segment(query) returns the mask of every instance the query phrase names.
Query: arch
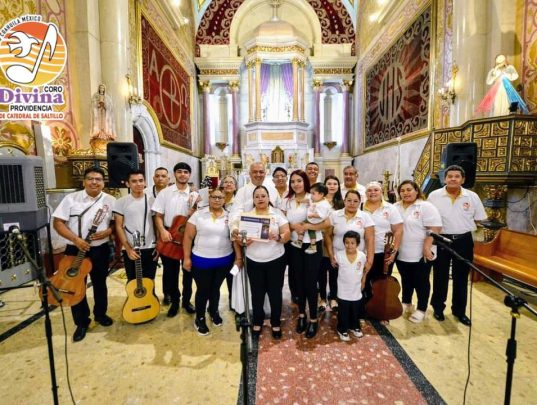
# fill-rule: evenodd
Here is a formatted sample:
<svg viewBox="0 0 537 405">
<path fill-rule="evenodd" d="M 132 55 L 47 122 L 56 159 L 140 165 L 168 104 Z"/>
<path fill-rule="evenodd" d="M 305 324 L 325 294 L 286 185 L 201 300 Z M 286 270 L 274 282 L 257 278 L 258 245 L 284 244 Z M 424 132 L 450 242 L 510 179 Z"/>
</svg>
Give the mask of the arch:
<svg viewBox="0 0 537 405">
<path fill-rule="evenodd" d="M 143 155 L 145 164 L 145 172 L 147 187 L 153 187 L 153 174 L 156 168 L 161 165 L 161 151 L 157 127 L 146 105 L 144 104 L 134 104 L 131 106 L 132 122 L 133 126 L 138 130 L 142 138 L 144 145 Z"/>
</svg>

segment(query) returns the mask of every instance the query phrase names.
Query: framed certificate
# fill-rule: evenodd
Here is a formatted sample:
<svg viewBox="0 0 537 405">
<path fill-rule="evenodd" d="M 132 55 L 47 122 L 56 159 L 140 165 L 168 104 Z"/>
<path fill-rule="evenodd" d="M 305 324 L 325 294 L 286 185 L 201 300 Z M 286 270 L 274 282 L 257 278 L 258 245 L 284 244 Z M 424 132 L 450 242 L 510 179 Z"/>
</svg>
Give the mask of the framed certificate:
<svg viewBox="0 0 537 405">
<path fill-rule="evenodd" d="M 247 233 L 247 237 L 255 240 L 260 241 L 267 242 L 269 239 L 269 232 L 270 230 L 271 216 L 249 214 L 251 215 L 241 215 L 240 219 L 239 228 L 239 232 L 246 231 Z"/>
</svg>

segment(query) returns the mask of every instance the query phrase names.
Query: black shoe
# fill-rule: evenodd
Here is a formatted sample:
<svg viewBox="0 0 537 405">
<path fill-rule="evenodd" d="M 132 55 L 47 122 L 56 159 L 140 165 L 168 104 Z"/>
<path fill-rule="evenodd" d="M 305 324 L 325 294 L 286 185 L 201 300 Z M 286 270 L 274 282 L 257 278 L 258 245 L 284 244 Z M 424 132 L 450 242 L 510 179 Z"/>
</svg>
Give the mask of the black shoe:
<svg viewBox="0 0 537 405">
<path fill-rule="evenodd" d="M 208 335 L 210 332 L 206 324 L 206 322 L 205 318 L 196 318 L 194 322 L 195 327 L 199 335 L 204 336 Z"/>
<path fill-rule="evenodd" d="M 177 314 L 179 309 L 179 305 L 176 303 L 172 303 L 170 306 L 169 311 L 168 309 L 167 317 L 175 317 Z"/>
<path fill-rule="evenodd" d="M 84 339 L 88 328 L 86 327 L 81 326 L 77 326 L 77 327 L 73 335 L 73 342 L 78 342 Z"/>
<path fill-rule="evenodd" d="M 281 327 L 279 330 L 275 330 L 273 327 L 272 331 L 272 335 L 273 339 L 274 339 L 278 340 L 282 338 L 282 334 Z"/>
<path fill-rule="evenodd" d="M 95 321 L 101 325 L 107 327 L 112 325 L 113 323 L 113 319 L 106 315 L 99 317 L 95 317 Z"/>
<path fill-rule="evenodd" d="M 307 327 L 306 317 L 299 317 L 298 320 L 296 328 L 296 332 L 299 334 L 301 334 L 305 332 Z"/>
<path fill-rule="evenodd" d="M 291 300 L 293 304 L 298 304 L 298 303 L 299 300 L 297 296 L 293 296 L 292 295 Z"/>
<path fill-rule="evenodd" d="M 316 336 L 318 329 L 318 322 L 309 322 L 305 336 L 307 339 L 312 338 Z"/>
<path fill-rule="evenodd" d="M 444 316 L 443 312 L 439 311 L 434 311 L 433 317 L 440 322 L 445 320 L 445 316 Z"/>
<path fill-rule="evenodd" d="M 165 294 L 164 297 L 163 301 L 163 305 L 168 306 L 166 305 L 170 305 L 171 301 L 171 298 L 169 294 Z"/>
<path fill-rule="evenodd" d="M 214 326 L 222 326 L 223 322 L 223 321 L 220 315 L 219 316 L 219 312 L 215 312 L 215 313 L 211 315 L 211 319 Z"/>
<path fill-rule="evenodd" d="M 459 322 L 466 326 L 471 326 L 471 322 L 470 318 L 469 318 L 465 315 L 464 314 L 460 316 L 454 314 L 455 318 L 457 318 Z"/>
<path fill-rule="evenodd" d="M 254 330 L 252 327 L 252 336 L 255 338 L 259 338 L 261 334 L 261 328 L 258 330 Z"/>
<path fill-rule="evenodd" d="M 196 313 L 195 308 L 190 302 L 186 302 L 188 303 L 183 303 L 182 306 L 186 311 L 186 312 L 190 314 L 194 314 Z"/>
</svg>

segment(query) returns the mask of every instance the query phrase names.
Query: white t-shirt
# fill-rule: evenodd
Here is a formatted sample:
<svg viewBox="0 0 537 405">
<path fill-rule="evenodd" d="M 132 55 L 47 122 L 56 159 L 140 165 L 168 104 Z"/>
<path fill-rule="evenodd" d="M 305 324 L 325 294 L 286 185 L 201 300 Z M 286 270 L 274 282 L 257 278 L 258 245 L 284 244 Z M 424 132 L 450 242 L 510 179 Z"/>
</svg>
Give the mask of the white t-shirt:
<svg viewBox="0 0 537 405">
<path fill-rule="evenodd" d="M 478 195 L 473 191 L 462 188 L 459 196 L 453 201 L 444 187 L 430 193 L 428 200 L 431 203 L 438 209 L 442 219 L 442 233 L 449 234 L 462 234 L 473 231 L 477 229 L 475 222 L 487 219 L 487 215 L 483 205 Z"/>
<path fill-rule="evenodd" d="M 442 221 L 437 209 L 429 202 L 418 199 L 410 206 L 404 209 L 401 202 L 397 202 L 395 206 L 403 219 L 403 233 L 401 242 L 399 249 L 397 260 L 408 262 L 419 262 L 423 255 L 423 249 L 424 241 L 427 237 L 426 232 L 428 227 L 438 227 L 442 226 Z"/>
<path fill-rule="evenodd" d="M 338 273 L 337 284 L 338 288 L 337 293 L 338 298 L 349 301 L 357 301 L 362 298 L 361 283 L 364 268 L 366 261 L 366 256 L 363 252 L 359 251 L 354 262 L 349 261 L 344 249 L 343 251 L 339 251 L 334 255 L 338 264 Z"/>
<path fill-rule="evenodd" d="M 135 198 L 130 194 L 116 200 L 114 207 L 113 212 L 123 216 L 124 229 L 129 243 L 133 247 L 132 235 L 136 230 L 143 236 L 141 249 L 148 249 L 154 247 L 156 241 L 153 220 L 153 213 L 151 210 L 154 198 L 144 194 L 139 198 Z M 145 224 L 145 236 L 144 233 L 144 222 Z M 146 216 L 144 219 L 144 212 L 146 212 Z"/>
<path fill-rule="evenodd" d="M 228 223 L 229 215 L 225 210 L 221 216 L 214 218 L 208 207 L 196 211 L 187 221 L 196 227 L 196 235 L 193 243 L 192 253 L 199 257 L 210 258 L 220 258 L 229 256 L 233 251 Z"/>
<path fill-rule="evenodd" d="M 274 240 L 270 240 L 265 242 L 255 241 L 246 248 L 246 256 L 250 259 L 257 262 L 268 262 L 276 259 L 280 257 L 286 252 L 283 244 Z M 269 231 L 271 233 L 280 234 L 279 228 L 288 223 L 288 221 L 280 210 L 270 207 L 268 215 L 271 217 Z M 255 210 L 251 210 L 250 214 L 255 214 Z M 243 214 L 248 215 L 248 211 Z"/>
<path fill-rule="evenodd" d="M 364 211 L 370 214 L 375 224 L 375 253 L 382 253 L 384 250 L 384 238 L 387 232 L 391 232 L 391 226 L 402 223 L 403 220 L 397 209 L 391 204 L 383 201 L 381 206 L 373 212 L 369 212 L 364 205 Z"/>
<path fill-rule="evenodd" d="M 283 201 L 281 205 L 282 210 L 284 211 L 289 222 L 289 223 L 293 224 L 305 222 L 307 218 L 307 214 L 309 206 L 311 200 L 311 196 L 309 193 L 305 193 L 304 199 L 301 203 L 297 203 L 295 196 L 290 198 L 286 197 Z M 303 239 L 303 243 L 310 243 L 310 238 L 308 232 L 305 232 Z M 292 231 L 291 236 L 291 240 L 294 241 L 298 240 L 298 234 L 296 231 Z M 323 236 L 321 231 L 316 231 L 316 241 L 322 240 Z M 330 210 L 326 213 L 329 214 Z M 323 220 L 327 218 L 325 217 Z"/>
<path fill-rule="evenodd" d="M 238 228 L 239 216 L 243 212 L 247 212 L 251 211 L 254 207 L 253 202 L 253 194 L 254 190 L 257 186 L 250 182 L 246 184 L 238 190 L 234 198 L 234 203 L 230 213 L 230 219 L 233 226 L 234 227 Z M 270 201 L 274 207 L 277 207 L 277 203 L 278 193 L 273 185 L 262 183 L 267 189 L 269 193 L 269 197 Z"/>
<path fill-rule="evenodd" d="M 342 198 L 345 199 L 348 190 L 357 190 L 360 196 L 360 202 L 364 204 L 367 199 L 366 194 L 366 187 L 358 183 L 356 183 L 354 187 L 348 188 L 347 188 L 343 185 L 341 186 L 341 190 Z"/>
<path fill-rule="evenodd" d="M 365 251 L 365 229 L 369 227 L 374 227 L 374 222 L 369 214 L 359 210 L 356 212 L 355 216 L 349 219 L 345 218 L 345 208 L 332 212 L 329 217 L 331 225 L 333 226 L 333 242 L 334 256 L 337 251 L 344 251 L 343 235 L 348 231 L 356 231 L 360 236 L 359 250 L 363 252 Z"/>
<path fill-rule="evenodd" d="M 171 226 L 175 217 L 179 215 L 183 216 L 187 216 L 192 205 L 196 202 L 199 195 L 197 192 L 191 192 L 189 186 L 183 191 L 179 191 L 176 185 L 172 185 L 159 192 L 151 208 L 154 212 L 159 213 L 164 215 L 164 226 L 169 227 Z"/>
<path fill-rule="evenodd" d="M 318 224 L 324 221 L 329 215 L 332 210 L 330 203 L 325 199 L 317 202 L 310 201 L 307 211 L 307 218 L 308 222 L 314 224 Z M 310 216 L 316 214 L 315 218 Z"/>
<path fill-rule="evenodd" d="M 66 222 L 67 227 L 75 234 L 84 239 L 91 228 L 94 219 L 99 209 L 103 208 L 107 211 L 102 221 L 98 226 L 96 232 L 100 232 L 107 229 L 113 217 L 112 211 L 115 201 L 114 197 L 106 193 L 102 192 L 95 198 L 89 196 L 84 189 L 68 195 L 62 200 L 54 212 L 52 216 Z M 109 241 L 109 237 L 103 239 L 91 241 L 90 246 L 99 246 Z M 88 208 L 89 208 L 83 215 L 81 219 L 79 216 Z M 74 245 L 69 240 L 67 244 Z"/>
</svg>

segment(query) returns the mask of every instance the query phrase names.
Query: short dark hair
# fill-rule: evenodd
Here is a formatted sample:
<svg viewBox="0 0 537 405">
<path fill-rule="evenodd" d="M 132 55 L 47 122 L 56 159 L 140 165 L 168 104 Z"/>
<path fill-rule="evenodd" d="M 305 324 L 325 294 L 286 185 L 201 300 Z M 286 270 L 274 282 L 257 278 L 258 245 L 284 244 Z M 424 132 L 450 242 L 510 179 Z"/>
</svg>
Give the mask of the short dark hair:
<svg viewBox="0 0 537 405">
<path fill-rule="evenodd" d="M 83 175 L 84 179 L 86 178 L 87 174 L 94 172 L 94 173 L 98 173 L 102 175 L 103 179 L 105 178 L 105 173 L 103 169 L 99 167 L 95 166 L 94 167 L 90 167 L 85 170 Z"/>
<path fill-rule="evenodd" d="M 192 171 L 191 166 L 188 164 L 184 162 L 178 162 L 174 167 L 173 171 L 175 172 L 178 170 L 185 170 L 189 172 L 190 174 Z"/>
<path fill-rule="evenodd" d="M 326 186 L 322 183 L 319 182 L 314 184 L 310 187 L 310 192 L 312 191 L 316 191 L 325 196 L 327 195 L 328 191 Z"/>
<path fill-rule="evenodd" d="M 315 165 L 315 166 L 319 167 L 319 166 L 316 162 L 312 161 L 308 163 L 307 162 L 306 168 L 311 165 Z"/>
<path fill-rule="evenodd" d="M 168 172 L 168 169 L 164 167 L 159 167 L 155 169 L 154 173 L 155 173 L 160 170 L 166 170 L 164 171 Z"/>
<path fill-rule="evenodd" d="M 281 172 L 285 174 L 287 177 L 288 172 L 284 169 L 286 168 L 281 167 L 277 167 L 273 172 L 272 174 L 273 178 L 276 173 L 277 172 Z"/>
<path fill-rule="evenodd" d="M 358 198 L 359 202 L 361 202 L 361 197 L 360 193 L 357 190 L 351 189 L 346 192 L 345 198 L 346 200 L 347 195 L 351 194 L 355 194 Z"/>
<path fill-rule="evenodd" d="M 351 231 L 353 230 L 346 232 L 343 237 L 343 241 L 345 241 L 345 239 L 352 239 L 352 238 L 356 240 L 357 245 L 361 244 L 360 243 L 361 237 L 360 239 L 360 234 L 355 231 Z"/>
<path fill-rule="evenodd" d="M 465 171 L 461 166 L 457 165 L 449 165 L 445 170 L 444 174 L 444 178 L 446 178 L 449 171 L 459 171 L 464 179 L 465 175 Z"/>
<path fill-rule="evenodd" d="M 145 172 L 143 170 L 137 169 L 136 170 L 132 170 L 128 173 L 127 180 L 128 181 L 129 181 L 131 176 L 136 175 L 142 175 L 144 178 L 145 181 Z"/>
</svg>

